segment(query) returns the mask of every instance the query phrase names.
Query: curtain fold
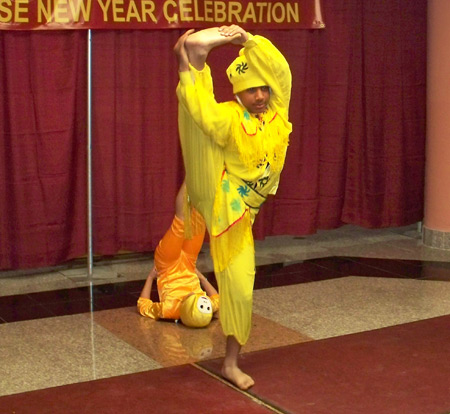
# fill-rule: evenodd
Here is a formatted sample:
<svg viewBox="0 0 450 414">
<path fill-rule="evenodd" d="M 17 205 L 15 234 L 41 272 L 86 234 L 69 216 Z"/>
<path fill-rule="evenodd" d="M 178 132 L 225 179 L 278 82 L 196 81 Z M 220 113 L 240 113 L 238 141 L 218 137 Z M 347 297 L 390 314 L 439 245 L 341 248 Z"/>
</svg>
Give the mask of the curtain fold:
<svg viewBox="0 0 450 414">
<path fill-rule="evenodd" d="M 405 3 L 399 0 L 322 0 L 322 8 L 327 26 L 325 30 L 253 31 L 271 39 L 287 57 L 294 75 L 290 116 L 294 128 L 278 194 L 263 207 L 255 225 L 255 237 L 284 234 L 303 235 L 349 223 L 373 228 L 407 225 L 422 219 L 424 178 L 426 79 L 426 0 Z M 50 266 L 84 255 L 86 251 L 86 33 L 79 31 L 59 32 L 0 32 L 0 252 L 0 269 L 11 269 Z M 172 48 L 182 30 L 156 30 L 152 31 L 96 31 L 92 33 L 93 57 L 93 214 L 94 254 L 113 255 L 122 251 L 151 252 L 173 218 L 175 196 L 184 174 L 178 139 L 175 88 L 178 80 L 176 60 Z M 212 51 L 210 60 L 218 101 L 233 99 L 224 71 L 239 49 L 232 46 Z"/>
<path fill-rule="evenodd" d="M 1 33 L 0 42 L 0 126 L 0 268 L 9 269 L 52 265 L 85 253 L 85 176 L 86 70 L 85 33 L 80 32 L 48 33 L 21 32 L 17 33 Z"/>
<path fill-rule="evenodd" d="M 112 255 L 122 250 L 149 251 L 154 248 L 173 218 L 175 196 L 183 178 L 183 168 L 178 140 L 176 86 L 178 76 L 172 48 L 180 32 L 173 30 L 157 30 L 153 31 L 133 31 L 95 32 L 93 36 L 93 57 L 94 61 L 93 84 L 93 132 L 94 140 L 93 151 L 94 201 L 93 205 L 94 229 L 94 250 L 100 254 Z"/>
<path fill-rule="evenodd" d="M 342 221 L 369 227 L 383 227 L 404 225 L 422 219 L 424 179 L 423 171 L 424 165 L 426 82 L 426 5 L 415 3 L 405 7 L 401 0 L 386 2 L 371 0 L 360 4 L 362 18 L 360 28 L 354 31 L 353 46 L 360 51 L 358 60 L 352 64 L 356 80 L 356 93 L 348 99 L 350 105 L 349 118 L 350 131 L 347 137 L 347 168 Z"/>
</svg>

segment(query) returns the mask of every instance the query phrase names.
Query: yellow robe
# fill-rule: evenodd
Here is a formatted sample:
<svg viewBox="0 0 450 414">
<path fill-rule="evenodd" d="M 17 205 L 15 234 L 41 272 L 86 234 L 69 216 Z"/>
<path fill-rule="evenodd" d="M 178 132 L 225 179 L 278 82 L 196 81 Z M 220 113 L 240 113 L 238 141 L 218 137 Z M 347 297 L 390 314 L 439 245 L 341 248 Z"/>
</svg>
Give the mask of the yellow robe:
<svg viewBox="0 0 450 414">
<path fill-rule="evenodd" d="M 251 114 L 237 102 L 218 103 L 215 99 L 210 68 L 206 65 L 200 72 L 191 66 L 189 72 L 180 72 L 180 80 L 177 90 L 179 105 L 179 130 L 186 172 L 186 183 L 191 204 L 203 215 L 210 235 L 211 249 L 221 300 L 221 322 L 225 334 L 235 336 L 239 343 L 244 344 L 248 339 L 251 323 L 252 294 L 255 270 L 253 240 L 251 226 L 260 206 L 269 194 L 275 194 L 284 163 L 289 134 L 292 129 L 288 116 L 291 86 L 291 76 L 288 63 L 271 42 L 263 37 L 250 35 L 249 39 L 244 45 L 243 53 L 271 89 L 271 95 L 268 111 L 258 117 Z"/>
</svg>

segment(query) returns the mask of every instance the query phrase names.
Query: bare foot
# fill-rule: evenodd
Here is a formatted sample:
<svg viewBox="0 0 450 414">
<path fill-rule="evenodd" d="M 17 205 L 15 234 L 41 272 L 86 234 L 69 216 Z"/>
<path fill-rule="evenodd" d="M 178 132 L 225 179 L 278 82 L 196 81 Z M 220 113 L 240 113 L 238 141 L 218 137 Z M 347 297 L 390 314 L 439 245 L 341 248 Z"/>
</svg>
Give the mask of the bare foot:
<svg viewBox="0 0 450 414">
<path fill-rule="evenodd" d="M 229 43 L 233 43 L 240 44 L 244 42 L 248 39 L 248 34 L 243 29 L 235 25 L 227 26 L 207 28 L 197 32 L 191 33 L 187 38 L 185 44 L 190 63 L 198 70 L 203 69 L 207 57 L 209 53 L 213 48 Z"/>
<path fill-rule="evenodd" d="M 231 40 L 226 34 L 222 34 L 219 28 L 215 27 L 211 27 L 203 30 L 192 33 L 189 37 L 186 42 L 187 47 L 195 47 L 201 49 L 211 50 L 212 48 L 221 44 L 229 43 Z"/>
<path fill-rule="evenodd" d="M 185 44 L 190 63 L 198 70 L 202 70 L 207 57 L 211 49 L 214 47 L 229 41 L 228 39 L 220 35 L 218 28 L 208 28 L 191 34 L 186 40 Z"/>
<path fill-rule="evenodd" d="M 242 390 L 246 390 L 254 385 L 254 380 L 250 376 L 246 374 L 242 371 L 236 366 L 234 367 L 222 367 L 222 376 Z"/>
</svg>

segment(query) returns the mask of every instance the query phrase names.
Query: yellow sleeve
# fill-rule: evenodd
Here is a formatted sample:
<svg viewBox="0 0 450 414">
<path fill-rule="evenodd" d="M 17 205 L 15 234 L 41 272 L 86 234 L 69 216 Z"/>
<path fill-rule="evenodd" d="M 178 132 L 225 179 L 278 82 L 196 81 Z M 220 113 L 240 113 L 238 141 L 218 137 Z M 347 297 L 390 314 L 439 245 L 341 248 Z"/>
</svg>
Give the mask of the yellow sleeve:
<svg viewBox="0 0 450 414">
<path fill-rule="evenodd" d="M 216 143 L 222 147 L 226 145 L 229 140 L 233 116 L 235 116 L 235 111 L 231 109 L 229 105 L 225 103 L 218 103 L 215 99 L 211 74 L 209 66 L 207 64 L 200 72 L 191 65 L 189 71 L 179 72 L 180 81 L 177 87 L 177 95 L 179 102 L 187 111 L 201 130 Z"/>
<path fill-rule="evenodd" d="M 258 71 L 260 76 L 272 90 L 271 105 L 288 119 L 288 115 L 292 84 L 292 77 L 288 62 L 277 48 L 267 39 L 261 36 L 249 34 L 249 39 L 244 44 L 243 52 L 250 65 Z"/>
<path fill-rule="evenodd" d="M 215 294 L 211 296 L 210 295 L 210 299 L 212 304 L 213 309 L 213 313 L 214 313 L 219 310 L 219 294 Z"/>
<path fill-rule="evenodd" d="M 162 316 L 162 304 L 158 302 L 154 302 L 151 300 L 147 298 L 140 297 L 137 303 L 137 307 L 139 312 L 142 316 L 149 317 L 156 320 L 161 318 Z"/>
</svg>

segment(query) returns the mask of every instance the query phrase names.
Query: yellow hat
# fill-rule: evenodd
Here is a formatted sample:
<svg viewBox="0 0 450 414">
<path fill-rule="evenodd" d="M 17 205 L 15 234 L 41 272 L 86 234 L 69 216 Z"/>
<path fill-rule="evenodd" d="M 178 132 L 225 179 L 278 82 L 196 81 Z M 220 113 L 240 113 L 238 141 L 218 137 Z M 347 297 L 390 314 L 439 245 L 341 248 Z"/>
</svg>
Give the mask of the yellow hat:
<svg viewBox="0 0 450 414">
<path fill-rule="evenodd" d="M 246 58 L 243 53 L 243 49 L 241 49 L 239 56 L 233 61 L 226 71 L 228 78 L 231 83 L 233 87 L 233 93 L 235 94 L 247 89 L 257 87 L 264 86 L 268 86 L 259 74 L 253 68 L 249 66 Z"/>
<path fill-rule="evenodd" d="M 180 309 L 180 318 L 183 324 L 189 327 L 198 328 L 204 327 L 208 325 L 212 318 L 213 312 L 211 300 L 208 297 L 201 294 L 191 294 L 185 298 L 182 302 Z"/>
</svg>

